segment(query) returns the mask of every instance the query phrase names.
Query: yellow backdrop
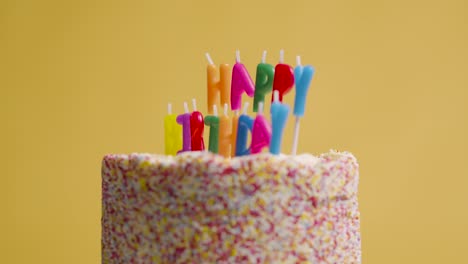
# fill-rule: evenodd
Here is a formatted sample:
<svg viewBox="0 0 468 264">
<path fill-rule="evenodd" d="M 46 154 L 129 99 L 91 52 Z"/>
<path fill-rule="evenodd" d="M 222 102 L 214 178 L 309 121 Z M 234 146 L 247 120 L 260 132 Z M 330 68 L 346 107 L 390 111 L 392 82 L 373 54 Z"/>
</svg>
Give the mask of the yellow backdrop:
<svg viewBox="0 0 468 264">
<path fill-rule="evenodd" d="M 4 0 L 0 5 L 1 172 L 0 263 L 100 263 L 100 160 L 105 153 L 163 152 L 163 121 L 167 102 L 173 102 L 175 112 L 182 112 L 182 102 L 197 97 L 200 110 L 205 111 L 206 78 L 204 53 L 209 51 L 216 63 L 233 61 L 236 49 L 240 49 L 243 61 L 252 75 L 264 49 L 269 51 L 268 62 L 277 63 L 279 49 L 284 48 L 286 61 L 293 64 L 296 54 L 302 55 L 303 62 L 313 64 L 317 70 L 308 99 L 306 115 L 303 119 L 299 151 L 318 154 L 332 148 L 351 151 L 357 156 L 361 166 L 360 201 L 364 263 L 468 263 L 468 171 L 466 150 L 468 146 L 468 6 L 465 1 L 411 1 L 403 0 L 381 1 L 249 1 L 165 1 L 149 0 L 137 1 L 97 0 L 53 1 Z M 289 152 L 291 146 L 292 122 L 288 124 L 283 151 Z M 285 101 L 292 103 L 292 94 Z"/>
</svg>

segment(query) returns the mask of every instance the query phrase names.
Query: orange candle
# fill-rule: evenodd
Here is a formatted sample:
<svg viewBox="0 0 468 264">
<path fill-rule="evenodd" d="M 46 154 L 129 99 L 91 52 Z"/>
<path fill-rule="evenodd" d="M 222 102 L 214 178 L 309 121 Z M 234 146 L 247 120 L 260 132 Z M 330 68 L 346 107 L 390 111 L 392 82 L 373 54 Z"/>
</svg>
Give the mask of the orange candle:
<svg viewBox="0 0 468 264">
<path fill-rule="evenodd" d="M 219 145 L 218 143 L 219 150 L 219 154 L 225 157 L 230 157 L 231 153 L 231 131 L 232 133 L 231 126 L 231 119 L 228 115 L 228 104 L 224 104 L 224 113 L 219 119 Z"/>
<path fill-rule="evenodd" d="M 237 134 L 238 124 L 239 116 L 239 112 L 237 111 L 235 111 L 234 116 L 232 117 L 232 121 L 231 140 L 231 157 L 235 157 L 236 150 Z"/>
<path fill-rule="evenodd" d="M 208 113 L 213 115 L 213 105 L 219 105 L 230 104 L 231 73 L 231 66 L 228 64 L 221 64 L 218 72 L 218 67 L 214 64 L 210 57 L 208 53 L 206 55 L 209 63 L 207 66 L 207 97 Z"/>
</svg>

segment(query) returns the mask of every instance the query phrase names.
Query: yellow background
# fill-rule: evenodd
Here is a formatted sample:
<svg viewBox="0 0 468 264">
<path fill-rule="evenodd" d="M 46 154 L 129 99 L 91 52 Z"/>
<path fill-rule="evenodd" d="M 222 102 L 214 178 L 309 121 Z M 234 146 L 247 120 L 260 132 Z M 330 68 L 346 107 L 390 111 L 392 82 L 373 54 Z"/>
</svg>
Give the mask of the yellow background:
<svg viewBox="0 0 468 264">
<path fill-rule="evenodd" d="M 175 112 L 182 112 L 182 102 L 197 97 L 199 108 L 205 110 L 206 77 L 204 52 L 209 51 L 216 63 L 233 62 L 235 49 L 240 49 L 243 61 L 252 75 L 264 49 L 269 50 L 268 61 L 276 64 L 279 49 L 284 47 L 286 61 L 294 64 L 295 55 L 302 54 L 303 62 L 313 64 L 317 70 L 308 99 L 306 115 L 302 122 L 300 150 L 317 154 L 332 148 L 352 151 L 357 157 L 361 165 L 360 206 L 362 217 L 363 263 L 468 263 L 468 174 L 467 157 L 468 139 L 468 5 L 466 1 L 407 1 L 401 0 L 311 1 L 159 1 L 153 0 L 131 1 L 52 1 L 3 0 L 0 4 L 1 174 L 0 263 L 100 263 L 100 167 L 102 155 L 110 153 L 149 152 L 161 153 L 163 149 L 162 125 L 167 102 L 173 102 Z M 291 121 L 285 135 L 283 151 L 289 152 L 291 145 Z M 293 93 L 285 101 L 292 103 Z"/>
</svg>

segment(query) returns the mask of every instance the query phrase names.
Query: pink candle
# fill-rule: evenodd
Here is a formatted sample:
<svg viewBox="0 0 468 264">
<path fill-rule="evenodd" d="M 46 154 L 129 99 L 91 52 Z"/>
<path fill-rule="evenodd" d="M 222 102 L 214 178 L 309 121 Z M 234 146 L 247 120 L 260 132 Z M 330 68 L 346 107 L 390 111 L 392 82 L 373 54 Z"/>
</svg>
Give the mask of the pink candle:
<svg viewBox="0 0 468 264">
<path fill-rule="evenodd" d="M 242 103 L 242 95 L 245 91 L 249 97 L 254 97 L 255 86 L 253 81 L 247 70 L 244 65 L 240 61 L 240 55 L 238 50 L 236 53 L 236 63 L 233 68 L 232 72 L 231 91 L 231 110 L 240 110 Z"/>
<path fill-rule="evenodd" d="M 271 126 L 263 115 L 263 102 L 259 102 L 258 112 L 253 124 L 252 135 L 251 152 L 252 154 L 259 153 L 263 150 L 262 149 L 269 146 L 271 141 Z"/>
<path fill-rule="evenodd" d="M 178 153 L 184 152 L 187 151 L 191 151 L 191 138 L 190 119 L 191 115 L 188 110 L 188 106 L 185 102 L 184 105 L 185 113 L 177 116 L 176 120 L 178 124 L 182 126 L 183 135 L 183 139 L 182 150 L 178 151 Z"/>
</svg>

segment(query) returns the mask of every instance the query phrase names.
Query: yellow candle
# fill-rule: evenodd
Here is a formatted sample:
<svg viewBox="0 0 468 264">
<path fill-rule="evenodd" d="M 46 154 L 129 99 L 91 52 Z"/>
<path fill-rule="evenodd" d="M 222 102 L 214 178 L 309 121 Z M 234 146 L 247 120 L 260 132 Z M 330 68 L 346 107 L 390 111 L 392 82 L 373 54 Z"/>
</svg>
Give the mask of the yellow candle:
<svg viewBox="0 0 468 264">
<path fill-rule="evenodd" d="M 165 142 L 165 155 L 176 155 L 178 151 L 182 148 L 182 126 L 178 125 L 176 121 L 177 115 L 172 114 L 172 105 L 168 103 L 168 113 L 164 120 Z"/>
<path fill-rule="evenodd" d="M 231 141 L 232 143 L 231 134 L 231 119 L 228 115 L 227 113 L 228 109 L 228 105 L 224 103 L 224 113 L 219 119 L 219 145 L 218 143 L 219 150 L 219 154 L 225 157 L 230 157 L 231 153 Z"/>
<path fill-rule="evenodd" d="M 220 106 L 218 105 L 230 104 L 231 75 L 231 66 L 228 64 L 221 64 L 218 72 L 218 67 L 214 64 L 210 57 L 207 52 L 206 56 L 209 62 L 207 66 L 207 97 L 208 113 L 213 114 L 212 106 L 214 105 Z"/>
</svg>

